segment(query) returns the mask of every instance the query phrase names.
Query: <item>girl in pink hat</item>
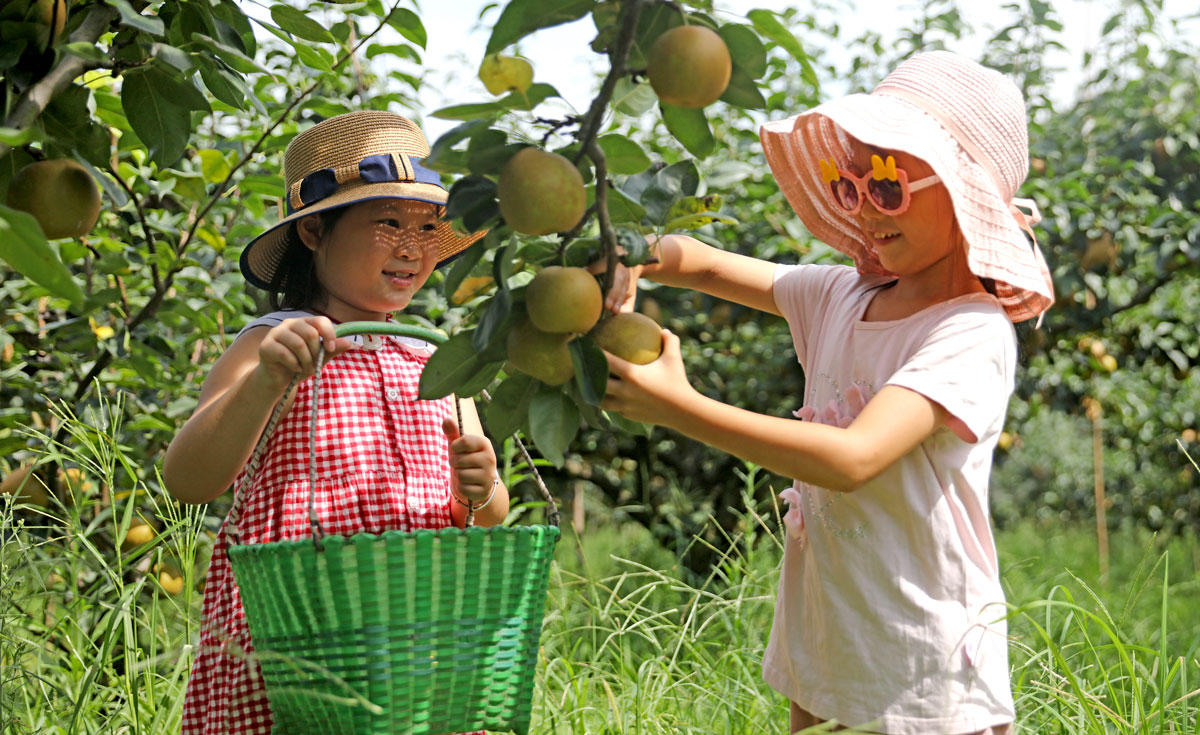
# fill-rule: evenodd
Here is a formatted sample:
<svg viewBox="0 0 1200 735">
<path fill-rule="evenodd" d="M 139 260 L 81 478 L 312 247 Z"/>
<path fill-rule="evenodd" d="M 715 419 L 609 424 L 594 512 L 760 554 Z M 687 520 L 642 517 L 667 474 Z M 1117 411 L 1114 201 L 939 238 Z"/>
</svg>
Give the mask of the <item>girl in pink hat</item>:
<svg viewBox="0 0 1200 735">
<path fill-rule="evenodd" d="M 315 489 L 315 511 L 326 533 L 340 535 L 462 526 L 469 510 L 478 526 L 502 523 L 510 506 L 506 489 L 499 479 L 494 448 L 484 434 L 473 402 L 463 400 L 460 426 L 452 398 L 418 400 L 418 383 L 433 346 L 416 339 L 396 338 L 336 339 L 334 322 L 383 321 L 408 306 L 435 268 L 479 238 L 458 236 L 439 215 L 448 195 L 438 175 L 420 164 L 430 151 L 420 128 L 402 116 L 382 111 L 360 111 L 332 117 L 296 135 L 285 152 L 284 218 L 244 249 L 240 269 L 249 282 L 269 292 L 276 310 L 249 323 L 207 373 L 196 410 L 170 444 L 163 467 L 165 486 L 184 503 L 208 503 L 234 484 L 240 489 L 216 542 L 205 582 L 203 619 L 182 715 L 183 735 L 268 735 L 272 732 L 316 731 L 314 723 L 276 723 L 258 666 L 242 603 L 227 553 L 230 543 L 255 544 L 309 538 L 309 487 Z M 283 412 L 261 455 L 249 460 L 277 404 Z M 309 431 L 319 402 L 321 426 L 310 476 Z M 321 369 L 321 396 L 315 395 L 313 378 L 322 345 L 332 360 Z"/>
<path fill-rule="evenodd" d="M 1027 122 L 1021 92 L 1003 75 L 949 52 L 930 52 L 907 59 L 870 93 L 847 96 L 761 129 L 765 157 L 790 203 L 812 234 L 853 258 L 854 266 L 777 265 L 710 247 L 690 237 L 660 238 L 658 264 L 621 270 L 607 306 L 614 310 L 631 307 L 638 277 L 695 289 L 786 318 L 806 377 L 805 395 L 794 419 L 760 415 L 705 397 L 688 385 L 677 338 L 665 330 L 663 358 L 642 367 L 609 355 L 611 375 L 604 407 L 638 420 L 663 425 L 795 480 L 785 492 L 787 537 L 776 612 L 763 663 L 764 680 L 790 700 L 792 732 L 826 721 L 893 735 L 1007 733 L 1014 719 L 1007 653 L 1005 607 L 988 508 L 988 483 L 992 459 L 1014 383 L 1017 349 L 1012 323 L 1038 316 L 1054 301 L 1048 269 L 1032 237 L 1037 208 L 1014 197 L 1028 170 Z"/>
</svg>

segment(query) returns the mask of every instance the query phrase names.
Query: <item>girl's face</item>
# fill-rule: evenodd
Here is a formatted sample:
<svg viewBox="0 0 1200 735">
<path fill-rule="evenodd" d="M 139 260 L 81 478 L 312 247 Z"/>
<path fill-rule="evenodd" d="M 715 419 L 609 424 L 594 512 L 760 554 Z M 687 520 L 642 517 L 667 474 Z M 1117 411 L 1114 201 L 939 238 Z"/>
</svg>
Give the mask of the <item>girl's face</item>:
<svg viewBox="0 0 1200 735">
<path fill-rule="evenodd" d="M 315 215 L 299 220 L 297 229 L 303 242 L 314 252 L 314 266 L 324 293 L 323 303 L 313 305 L 339 321 L 383 319 L 387 313 L 406 308 L 415 294 L 426 282 L 437 263 L 437 210 L 435 204 L 403 199 L 378 199 L 352 204 L 328 232 L 323 232 L 319 217 Z"/>
<path fill-rule="evenodd" d="M 861 228 L 873 244 L 882 265 L 896 275 L 907 276 L 919 274 L 947 261 L 962 248 L 949 193 L 941 182 L 910 193 L 910 207 L 900 215 L 884 215 L 867 198 L 856 218 Z M 852 156 L 845 169 L 859 175 L 872 173 L 871 156 L 878 155 L 885 160 L 889 155 L 894 156 L 897 168 L 906 170 L 909 182 L 933 175 L 933 170 L 926 162 L 909 154 L 866 145 L 854 139 L 852 143 Z"/>
</svg>

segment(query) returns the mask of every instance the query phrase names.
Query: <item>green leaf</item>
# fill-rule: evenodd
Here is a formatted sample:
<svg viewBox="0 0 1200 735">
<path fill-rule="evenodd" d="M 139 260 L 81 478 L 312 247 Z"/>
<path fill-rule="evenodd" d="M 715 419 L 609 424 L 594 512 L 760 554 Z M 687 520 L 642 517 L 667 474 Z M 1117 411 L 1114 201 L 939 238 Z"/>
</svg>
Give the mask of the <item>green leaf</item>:
<svg viewBox="0 0 1200 735">
<path fill-rule="evenodd" d="M 534 442 L 543 456 L 559 468 L 563 465 L 563 455 L 579 430 L 580 416 L 579 409 L 572 400 L 559 389 L 546 387 L 534 396 L 529 407 L 530 431 Z"/>
<path fill-rule="evenodd" d="M 334 39 L 328 30 L 299 9 L 284 4 L 276 4 L 271 7 L 270 13 L 272 18 L 281 29 L 298 38 L 318 43 L 333 43 Z"/>
<path fill-rule="evenodd" d="M 105 0 L 107 4 L 117 9 L 119 13 L 119 24 L 160 37 L 165 31 L 165 25 L 159 17 L 142 15 L 131 6 L 128 0 Z"/>
<path fill-rule="evenodd" d="M 640 200 L 652 221 L 657 224 L 665 222 L 671 207 L 678 199 L 694 195 L 699 186 L 699 175 L 694 162 L 690 160 L 685 160 L 664 168 L 654 173 L 640 193 Z"/>
<path fill-rule="evenodd" d="M 178 48 L 167 44 L 159 43 L 155 43 L 152 48 L 152 57 L 160 59 L 167 64 L 180 72 L 186 72 L 191 70 L 195 66 L 190 55 Z"/>
<path fill-rule="evenodd" d="M 819 93 L 819 81 L 809 59 L 808 55 L 795 37 L 780 20 L 778 15 L 771 10 L 756 9 L 747 13 L 747 18 L 751 20 L 758 31 L 763 35 L 779 45 L 801 65 L 803 78 L 811 85 L 814 91 Z"/>
<path fill-rule="evenodd" d="M 109 60 L 108 55 L 101 49 L 91 42 L 81 41 L 66 44 L 62 46 L 63 50 L 71 55 L 93 64 L 106 64 Z"/>
<path fill-rule="evenodd" d="M 433 112 L 431 116 L 445 119 L 470 120 L 493 117 L 508 110 L 518 109 L 531 110 L 547 98 L 560 96 L 553 86 L 542 83 L 535 83 L 524 92 L 513 92 L 498 100 L 481 103 L 469 103 L 442 108 Z"/>
<path fill-rule="evenodd" d="M 397 8 L 387 17 L 387 22 L 405 38 L 425 50 L 427 43 L 427 32 L 420 19 L 415 13 L 408 9 Z"/>
<path fill-rule="evenodd" d="M 627 266 L 641 265 L 646 263 L 651 253 L 649 244 L 644 236 L 640 233 L 624 227 L 617 227 L 615 233 L 618 246 L 624 251 L 619 257 L 620 262 Z"/>
<path fill-rule="evenodd" d="M 616 412 L 607 411 L 602 413 L 616 428 L 627 433 L 650 438 L 653 426 L 641 422 L 637 422 L 629 419 Z"/>
<path fill-rule="evenodd" d="M 754 80 L 761 78 L 767 72 L 767 52 L 763 43 L 750 27 L 743 25 L 730 23 L 719 27 L 718 32 L 730 52 L 733 66 L 735 70 L 741 70 L 749 79 Z"/>
<path fill-rule="evenodd" d="M 673 202 L 667 213 L 667 219 L 670 220 L 689 215 L 719 211 L 723 203 L 722 196 L 713 194 L 701 197 L 691 196 L 684 197 Z"/>
<path fill-rule="evenodd" d="M 638 117 L 655 107 L 658 101 L 657 95 L 648 83 L 636 83 L 627 77 L 623 77 L 616 82 L 612 102 L 613 108 L 629 117 Z"/>
<path fill-rule="evenodd" d="M 503 286 L 503 281 L 497 281 L 499 288 L 498 292 L 489 300 L 476 328 L 473 332 L 473 345 L 477 352 L 486 353 L 498 341 L 502 342 L 506 332 L 504 328 L 507 324 L 512 311 L 512 301 L 511 292 Z M 502 257 L 502 251 L 496 257 Z"/>
<path fill-rule="evenodd" d="M 0 142 L 13 147 L 22 146 L 32 142 L 41 140 L 43 136 L 40 129 L 33 126 L 23 129 L 18 129 L 6 127 L 0 127 Z"/>
<path fill-rule="evenodd" d="M 484 408 L 484 415 L 489 430 L 494 438 L 499 439 L 514 435 L 525 424 L 533 398 L 543 387 L 537 380 L 523 373 L 518 372 L 506 378 L 494 391 L 490 403 Z"/>
<path fill-rule="evenodd" d="M 207 182 L 216 184 L 222 182 L 230 173 L 231 169 L 223 154 L 219 151 L 214 149 L 203 149 L 196 152 L 201 160 L 201 169 L 203 177 Z"/>
<path fill-rule="evenodd" d="M 261 73 L 270 77 L 274 76 L 251 58 L 235 48 L 202 34 L 196 34 L 192 36 L 192 40 L 207 48 L 236 71 L 246 74 L 253 73 Z"/>
<path fill-rule="evenodd" d="M 443 217 L 448 220 L 458 219 L 481 206 L 495 201 L 497 185 L 492 179 L 482 176 L 466 176 L 455 181 L 450 190 L 445 212 Z"/>
<path fill-rule="evenodd" d="M 741 69 L 734 68 L 729 82 L 725 90 L 721 95 L 720 100 L 732 105 L 746 109 L 766 109 L 766 103 L 756 82 Z"/>
<path fill-rule="evenodd" d="M 695 230 L 716 222 L 728 225 L 736 225 L 740 222 L 735 218 L 730 216 L 709 213 L 685 215 L 668 220 L 665 224 L 666 231 Z"/>
<path fill-rule="evenodd" d="M 480 389 L 471 392 L 466 391 L 481 379 L 481 375 L 491 370 L 488 381 L 498 372 L 500 364 L 481 360 L 479 355 L 472 345 L 473 331 L 465 331 L 453 336 L 439 347 L 423 369 L 419 385 L 419 398 L 426 400 L 435 399 L 454 394 L 462 396 L 472 395 Z"/>
<path fill-rule="evenodd" d="M 598 406 L 604 398 L 609 377 L 609 366 L 604 353 L 591 338 L 585 335 L 571 341 L 568 345 L 575 370 L 575 377 L 583 399 L 592 406 Z"/>
<path fill-rule="evenodd" d="M 490 120 L 481 119 L 462 123 L 439 136 L 431 147 L 431 153 L 421 162 L 426 166 L 441 171 L 445 170 L 444 160 L 451 157 L 455 145 L 466 139 L 470 139 L 477 135 L 485 134 L 489 130 Z"/>
<path fill-rule="evenodd" d="M 133 130 L 147 147 L 150 157 L 162 167 L 168 166 L 178 160 L 185 150 L 192 131 L 190 110 L 172 103 L 172 95 L 180 85 L 173 83 L 166 74 L 152 67 L 142 69 L 129 70 L 123 76 L 121 99 L 123 110 Z"/>
<path fill-rule="evenodd" d="M 58 257 L 48 243 L 36 219 L 30 214 L 0 205 L 0 257 L 19 273 L 50 291 L 54 296 L 67 299 L 77 308 L 81 308 L 84 301 L 84 294 L 69 270 Z"/>
<path fill-rule="evenodd" d="M 296 53 L 297 58 L 309 68 L 327 72 L 332 71 L 335 60 L 330 52 L 322 48 L 311 46 L 299 41 L 292 41 L 291 44 Z"/>
<path fill-rule="evenodd" d="M 597 137 L 597 142 L 605 155 L 606 163 L 609 172 L 622 175 L 636 174 L 646 170 L 651 164 L 650 159 L 637 143 L 624 136 L 616 134 L 609 134 Z"/>
<path fill-rule="evenodd" d="M 486 48 L 485 55 L 496 53 L 536 30 L 576 20 L 592 10 L 595 0 L 511 0 L 497 20 Z"/>
<path fill-rule="evenodd" d="M 697 157 L 706 157 L 715 147 L 715 141 L 707 120 L 701 108 L 687 108 L 666 104 L 661 104 L 663 120 L 669 132 L 691 153 Z"/>
<path fill-rule="evenodd" d="M 620 190 L 610 186 L 607 192 L 607 202 L 610 221 L 614 223 L 625 223 L 638 224 L 647 215 L 647 211 L 643 206 L 629 198 Z"/>
<path fill-rule="evenodd" d="M 443 283 L 443 292 L 448 300 L 452 297 L 464 280 L 482 259 L 488 247 L 489 241 L 494 240 L 490 232 L 488 236 L 473 244 L 456 259 L 452 266 Z"/>
<path fill-rule="evenodd" d="M 265 109 L 259 99 L 249 88 L 242 77 L 237 73 L 228 69 L 219 60 L 202 57 L 198 60 L 200 75 L 205 85 L 215 98 L 235 108 L 244 110 L 247 99 L 265 114 Z"/>
</svg>

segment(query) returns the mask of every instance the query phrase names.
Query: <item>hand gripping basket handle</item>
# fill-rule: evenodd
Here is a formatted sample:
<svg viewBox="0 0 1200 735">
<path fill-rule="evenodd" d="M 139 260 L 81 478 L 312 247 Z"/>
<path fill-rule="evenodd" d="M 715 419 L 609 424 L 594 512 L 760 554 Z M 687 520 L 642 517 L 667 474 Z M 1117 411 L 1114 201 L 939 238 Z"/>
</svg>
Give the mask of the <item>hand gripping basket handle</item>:
<svg viewBox="0 0 1200 735">
<path fill-rule="evenodd" d="M 225 525 L 225 532 L 231 545 L 239 542 L 238 524 L 245 494 L 258 470 L 265 448 L 281 417 L 283 407 L 288 396 L 299 381 L 299 374 L 291 381 L 274 409 L 256 445 L 241 483 L 235 490 L 234 497 Z M 439 332 L 420 327 L 392 322 L 356 321 L 334 325 L 337 338 L 361 335 L 385 335 L 417 338 L 433 344 L 443 344 L 447 338 Z M 309 436 L 309 497 L 308 512 L 314 543 L 319 551 L 324 534 L 315 511 L 315 443 L 321 370 L 327 358 L 323 343 L 319 348 L 313 379 L 313 405 Z M 559 524 L 559 512 L 556 504 L 539 474 L 531 456 L 518 434 L 514 433 L 512 437 L 523 456 L 547 505 L 547 521 L 556 528 Z M 460 432 L 462 428 L 461 409 L 458 402 L 459 398 L 455 397 L 456 413 Z M 473 524 L 473 509 L 468 506 L 467 527 Z M 490 400 L 485 391 L 484 398 Z"/>
</svg>

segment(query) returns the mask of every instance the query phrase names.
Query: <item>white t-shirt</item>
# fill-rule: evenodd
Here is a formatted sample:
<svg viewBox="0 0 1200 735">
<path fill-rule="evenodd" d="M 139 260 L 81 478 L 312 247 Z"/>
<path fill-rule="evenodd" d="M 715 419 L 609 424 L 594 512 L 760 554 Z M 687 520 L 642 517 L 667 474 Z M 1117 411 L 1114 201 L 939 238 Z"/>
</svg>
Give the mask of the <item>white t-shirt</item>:
<svg viewBox="0 0 1200 735">
<path fill-rule="evenodd" d="M 992 458 L 1014 384 L 1016 335 L 999 302 L 987 294 L 964 295 L 894 322 L 861 321 L 873 291 L 888 280 L 861 276 L 850 266 L 777 266 L 773 297 L 789 325 L 806 380 L 804 417 L 845 426 L 868 399 L 888 383 L 911 389 L 941 404 L 951 415 L 953 428 L 943 428 L 853 493 L 841 493 L 798 482 L 793 487 L 802 522 L 789 529 L 773 626 L 762 666 L 766 682 L 815 716 L 897 735 L 967 733 L 1014 721 L 1003 600 L 988 509 L 988 482 Z"/>
</svg>

